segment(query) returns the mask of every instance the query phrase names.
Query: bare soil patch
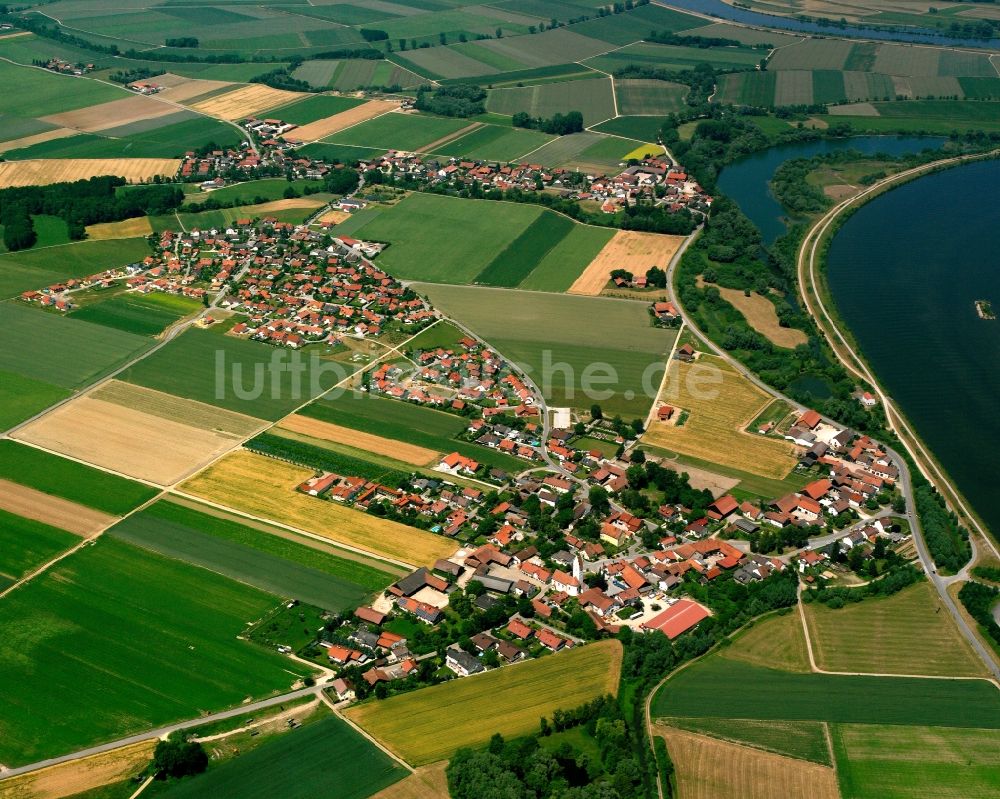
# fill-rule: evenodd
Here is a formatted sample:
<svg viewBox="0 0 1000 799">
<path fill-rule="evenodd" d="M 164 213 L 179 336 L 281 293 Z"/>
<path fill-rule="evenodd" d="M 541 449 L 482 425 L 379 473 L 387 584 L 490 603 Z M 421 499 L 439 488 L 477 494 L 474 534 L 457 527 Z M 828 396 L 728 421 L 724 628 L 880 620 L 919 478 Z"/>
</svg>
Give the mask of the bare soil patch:
<svg viewBox="0 0 1000 799">
<path fill-rule="evenodd" d="M 683 472 L 688 474 L 690 485 L 697 490 L 709 490 L 713 497 L 717 498 L 725 494 L 738 485 L 740 480 L 717 474 L 707 470 L 687 465 L 681 465 L 667 459 L 661 459 L 660 463 L 664 468 L 668 468 L 678 472 Z"/>
<path fill-rule="evenodd" d="M 86 227 L 87 238 L 92 240 L 132 238 L 137 237 L 145 237 L 153 233 L 148 217 L 137 217 L 116 222 L 98 223 Z"/>
<path fill-rule="evenodd" d="M 302 97 L 302 93 L 280 90 L 261 84 L 254 84 L 241 87 L 229 92 L 195 103 L 192 107 L 204 113 L 230 121 L 245 118 L 274 107 L 287 104 Z"/>
<path fill-rule="evenodd" d="M 324 213 L 318 218 L 317 222 L 321 224 L 331 224 L 336 225 L 351 217 L 349 212 L 332 209 Z"/>
<path fill-rule="evenodd" d="M 748 297 L 742 291 L 718 286 L 721 296 L 740 311 L 751 326 L 777 346 L 793 349 L 798 345 L 807 343 L 808 339 L 803 330 L 781 327 L 775 306 L 770 300 L 754 292 Z"/>
<path fill-rule="evenodd" d="M 90 791 L 112 783 L 123 781 L 140 772 L 149 764 L 157 739 L 142 742 L 4 780 L 0 784 L 0 799 L 58 799 Z"/>
<path fill-rule="evenodd" d="M 427 448 L 390 439 L 300 415 L 292 415 L 281 421 L 277 427 L 293 432 L 375 453 L 418 466 L 424 466 L 438 461 L 441 453 Z"/>
<path fill-rule="evenodd" d="M 8 512 L 53 526 L 88 538 L 103 530 L 115 521 L 117 517 L 78 504 L 10 481 L 0 479 L 0 508 Z"/>
<path fill-rule="evenodd" d="M 655 731 L 664 738 L 676 770 L 678 794 L 686 799 L 770 799 L 777 796 L 786 799 L 839 799 L 840 795 L 835 773 L 832 768 L 731 743 L 662 725 Z"/>
<path fill-rule="evenodd" d="M 610 273 L 616 269 L 625 269 L 637 275 L 643 275 L 653 265 L 665 269 L 684 240 L 685 237 L 632 231 L 619 231 L 601 250 L 569 288 L 568 293 L 595 296 L 600 294 L 610 279 Z"/>
<path fill-rule="evenodd" d="M 41 117 L 42 121 L 68 128 L 72 128 L 81 131 L 92 132 L 120 126 L 143 120 L 174 114 L 178 110 L 174 106 L 149 97 L 136 95 L 72 111 Z"/>
<path fill-rule="evenodd" d="M 395 110 L 399 108 L 399 103 L 382 100 L 371 100 L 371 101 L 326 118 L 314 121 L 290 131 L 288 137 L 292 139 L 299 139 L 305 142 L 315 141 L 370 119 Z"/>
<path fill-rule="evenodd" d="M 156 175 L 172 177 L 177 173 L 181 162 L 177 159 L 135 158 L 115 159 L 47 159 L 16 161 L 0 163 L 0 188 L 33 185 L 45 185 L 58 182 L 69 182 L 104 175 L 121 176 L 130 182 L 147 181 Z"/>
<path fill-rule="evenodd" d="M 118 404 L 84 396 L 60 407 L 18 431 L 17 438 L 95 465 L 162 485 L 172 484 L 202 465 L 238 445 L 241 437 L 232 434 L 215 432 L 170 420 Z"/>
</svg>

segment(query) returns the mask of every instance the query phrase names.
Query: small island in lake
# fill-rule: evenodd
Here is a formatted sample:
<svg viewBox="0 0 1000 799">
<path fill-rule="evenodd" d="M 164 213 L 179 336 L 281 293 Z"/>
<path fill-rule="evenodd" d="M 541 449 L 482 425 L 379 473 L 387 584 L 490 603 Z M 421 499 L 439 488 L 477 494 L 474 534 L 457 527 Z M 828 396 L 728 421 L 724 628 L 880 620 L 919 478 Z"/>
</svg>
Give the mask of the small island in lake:
<svg viewBox="0 0 1000 799">
<path fill-rule="evenodd" d="M 988 300 L 976 300 L 975 305 L 976 311 L 980 319 L 993 320 L 997 318 L 991 302 Z"/>
</svg>

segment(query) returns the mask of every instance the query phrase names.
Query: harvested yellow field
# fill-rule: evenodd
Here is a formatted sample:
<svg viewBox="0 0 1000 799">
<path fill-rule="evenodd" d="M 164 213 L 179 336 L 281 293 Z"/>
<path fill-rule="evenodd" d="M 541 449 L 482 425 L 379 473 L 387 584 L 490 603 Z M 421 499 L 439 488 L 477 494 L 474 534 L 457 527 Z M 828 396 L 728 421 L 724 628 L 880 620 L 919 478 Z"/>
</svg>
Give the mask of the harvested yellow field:
<svg viewBox="0 0 1000 799">
<path fill-rule="evenodd" d="M 277 427 L 293 432 L 359 449 L 376 454 L 387 456 L 403 462 L 419 466 L 437 463 L 442 453 L 427 448 L 390 439 L 300 415 L 292 415 L 281 421 Z"/>
<path fill-rule="evenodd" d="M 109 175 L 121 176 L 130 182 L 141 182 L 150 180 L 157 175 L 173 178 L 180 166 L 179 159 L 137 158 L 121 158 L 117 159 L 47 159 L 0 162 L 0 188 L 33 185 L 45 185 L 58 182 L 69 182 L 98 176 Z"/>
<path fill-rule="evenodd" d="M 316 220 L 319 224 L 329 224 L 336 225 L 351 217 L 349 212 L 332 209 L 325 212 Z"/>
<path fill-rule="evenodd" d="M 667 377 L 658 401 L 677 407 L 689 413 L 689 417 L 683 425 L 653 421 L 643 437 L 643 442 L 682 454 L 725 465 L 768 478 L 783 479 L 797 463 L 792 443 L 745 432 L 745 428 L 772 399 L 722 360 L 714 356 L 703 355 L 695 363 L 689 364 L 674 360 L 669 364 Z"/>
<path fill-rule="evenodd" d="M 721 296 L 743 314 L 749 325 L 767 338 L 777 346 L 792 349 L 801 344 L 806 344 L 808 339 L 804 331 L 792 328 L 781 327 L 775 306 L 769 299 L 753 291 L 749 296 L 745 296 L 744 291 L 717 286 Z"/>
<path fill-rule="evenodd" d="M 88 538 L 103 530 L 116 521 L 117 517 L 7 480 L 0 479 L 0 508 L 8 512 L 44 523 Z"/>
<path fill-rule="evenodd" d="M 326 118 L 303 125 L 289 132 L 288 138 L 300 140 L 306 142 L 315 141 L 370 119 L 395 110 L 399 108 L 399 103 L 382 100 L 371 100 L 371 101 Z"/>
<path fill-rule="evenodd" d="M 753 799 L 839 799 L 840 795 L 835 772 L 832 768 L 723 741 L 710 737 L 661 725 L 656 732 L 664 738 L 676 771 L 678 795 L 684 799 Z"/>
<path fill-rule="evenodd" d="M 87 238 L 92 240 L 107 239 L 116 239 L 140 237 L 145 237 L 153 233 L 148 217 L 143 216 L 115 222 L 99 223 L 88 225 L 86 229 Z"/>
<path fill-rule="evenodd" d="M 633 231 L 618 231 L 602 249 L 570 287 L 567 293 L 595 296 L 600 294 L 610 280 L 610 273 L 617 269 L 624 269 L 636 275 L 644 275 L 648 269 L 655 265 L 665 270 L 686 237 Z"/>
<path fill-rule="evenodd" d="M 641 160 L 648 156 L 663 156 L 663 146 L 650 143 L 646 143 L 636 148 L 632 151 L 623 156 L 623 160 L 627 161 L 632 159 Z"/>
<path fill-rule="evenodd" d="M 448 758 L 460 747 L 484 745 L 496 731 L 508 738 L 537 731 L 540 717 L 550 717 L 556 709 L 573 708 L 604 694 L 616 694 L 621 667 L 622 647 L 617 640 L 606 640 L 550 656 L 499 668 L 477 675 L 347 709 L 345 715 L 410 764 L 420 765 Z"/>
<path fill-rule="evenodd" d="M 157 77 L 152 81 L 164 87 L 156 96 L 173 103 L 181 103 L 200 96 L 235 85 L 231 82 L 216 80 L 194 79 L 168 73 Z"/>
<path fill-rule="evenodd" d="M 180 486 L 184 492 L 233 509 L 291 526 L 341 544 L 412 565 L 431 565 L 436 559 L 449 557 L 456 549 L 454 544 L 442 537 L 372 515 L 332 502 L 305 495 L 296 491 L 296 486 L 314 475 L 314 471 L 243 450 L 230 454 Z"/>
<path fill-rule="evenodd" d="M 169 104 L 147 96 L 133 95 L 116 100 L 72 111 L 41 117 L 42 120 L 59 126 L 89 132 L 98 131 L 132 123 L 137 121 L 156 118 L 175 113 L 179 109 Z"/>
<path fill-rule="evenodd" d="M 104 468 L 161 485 L 172 484 L 240 443 L 241 437 L 230 433 L 201 428 L 144 412 L 135 408 L 87 396 L 83 396 L 58 408 L 17 431 L 16 438 Z"/>
<path fill-rule="evenodd" d="M 262 84 L 253 84 L 239 87 L 232 91 L 197 102 L 192 107 L 201 112 L 227 120 L 242 119 L 274 107 L 287 104 L 302 97 L 301 93 L 275 89 Z"/>
<path fill-rule="evenodd" d="M 149 765 L 157 741 L 156 738 L 39 770 L 0 781 L 0 799 L 57 799 L 72 796 L 118 782 L 122 782 L 141 772 Z"/>
<path fill-rule="evenodd" d="M 270 425 L 266 421 L 194 400 L 183 398 L 153 389 L 112 379 L 89 393 L 92 398 L 113 403 L 164 419 L 197 428 L 240 438 L 252 435 Z"/>
<path fill-rule="evenodd" d="M 761 667 L 804 673 L 811 672 L 804 632 L 797 612 L 790 612 L 783 615 L 770 617 L 756 624 L 737 638 L 722 654 L 726 659 L 742 661 Z"/>
<path fill-rule="evenodd" d="M 370 799 L 449 799 L 446 772 L 447 762 L 441 762 L 419 768 L 409 776 L 373 795 Z"/>
<path fill-rule="evenodd" d="M 247 213 L 252 212 L 254 216 L 283 210 L 296 209 L 310 209 L 322 207 L 326 201 L 312 197 L 300 197 L 275 200 L 251 206 L 244 207 Z"/>
<path fill-rule="evenodd" d="M 77 131 L 66 128 L 57 128 L 52 130 L 46 131 L 32 135 L 6 141 L 0 143 L 0 152 L 4 152 L 21 148 L 28 147 L 35 144 L 75 135 Z"/>
</svg>

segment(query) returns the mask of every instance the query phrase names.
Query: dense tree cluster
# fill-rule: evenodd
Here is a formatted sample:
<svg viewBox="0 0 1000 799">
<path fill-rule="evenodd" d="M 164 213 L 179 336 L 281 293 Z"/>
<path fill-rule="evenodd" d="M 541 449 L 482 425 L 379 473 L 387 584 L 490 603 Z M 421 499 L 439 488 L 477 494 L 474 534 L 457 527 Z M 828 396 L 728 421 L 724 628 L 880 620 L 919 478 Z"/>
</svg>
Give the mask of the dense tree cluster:
<svg viewBox="0 0 1000 799">
<path fill-rule="evenodd" d="M 839 609 L 848 604 L 859 602 L 870 597 L 884 597 L 892 595 L 924 579 L 924 573 L 909 563 L 898 562 L 881 577 L 856 588 L 836 587 L 825 587 L 803 592 L 803 601 L 807 603 L 815 601 L 823 604 L 832 609 Z"/>
<path fill-rule="evenodd" d="M 179 37 L 175 38 L 169 38 L 165 39 L 165 45 L 168 47 L 183 48 L 195 48 L 199 47 L 199 40 L 195 37 Z"/>
<path fill-rule="evenodd" d="M 312 92 L 321 91 L 308 82 L 296 78 L 291 74 L 296 65 L 291 65 L 287 67 L 277 68 L 268 72 L 250 78 L 251 83 L 263 84 L 276 89 L 303 92 Z"/>
<path fill-rule="evenodd" d="M 483 113 L 485 109 L 486 90 L 481 87 L 469 84 L 456 84 L 435 87 L 421 86 L 418 90 L 415 106 L 418 110 L 425 111 L 443 116 L 456 117 L 468 117 Z"/>
<path fill-rule="evenodd" d="M 565 114 L 557 113 L 550 118 L 534 117 L 525 112 L 517 112 L 512 117 L 512 123 L 514 127 L 533 129 L 549 134 L 562 136 L 582 131 L 584 127 L 584 121 L 581 111 L 570 111 Z"/>
<path fill-rule="evenodd" d="M 208 757 L 200 743 L 186 740 L 182 737 L 176 734 L 167 740 L 162 740 L 158 742 L 154 751 L 153 764 L 158 779 L 177 778 L 203 773 L 206 769 L 208 764 Z"/>
<path fill-rule="evenodd" d="M 755 49 L 770 50 L 774 45 L 767 43 L 758 43 L 751 45 L 733 39 L 695 35 L 687 35 L 670 31 L 660 31 L 652 30 L 645 39 L 648 41 L 668 45 L 675 45 L 705 49 L 721 47 L 751 47 Z"/>
<path fill-rule="evenodd" d="M 963 585 L 958 594 L 959 599 L 982 630 L 992 641 L 995 647 L 1000 645 L 1000 628 L 993 614 L 993 608 L 1000 599 L 1000 589 L 974 581 L 970 581 Z"/>
<path fill-rule="evenodd" d="M 971 549 L 968 530 L 960 524 L 955 514 L 947 509 L 943 498 L 928 484 L 916 486 L 914 493 L 914 497 L 926 544 L 937 567 L 953 572 L 960 570 L 971 558 Z"/>
</svg>

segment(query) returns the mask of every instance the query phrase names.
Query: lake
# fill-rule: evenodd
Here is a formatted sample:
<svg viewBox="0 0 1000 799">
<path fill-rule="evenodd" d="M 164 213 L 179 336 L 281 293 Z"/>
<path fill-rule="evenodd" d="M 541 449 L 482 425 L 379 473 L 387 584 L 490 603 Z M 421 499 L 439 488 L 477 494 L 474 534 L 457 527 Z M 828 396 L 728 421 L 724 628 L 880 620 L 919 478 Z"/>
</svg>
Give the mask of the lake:
<svg viewBox="0 0 1000 799">
<path fill-rule="evenodd" d="M 887 136 L 863 136 L 840 139 L 825 139 L 781 145 L 748 156 L 724 168 L 717 181 L 718 188 L 736 202 L 761 232 L 765 244 L 769 245 L 786 232 L 785 211 L 770 191 L 770 181 L 778 167 L 785 161 L 794 158 L 807 158 L 818 154 L 853 149 L 867 155 L 873 155 L 880 152 L 895 156 L 919 152 L 926 148 L 938 148 L 947 140 L 941 137 Z"/>
<path fill-rule="evenodd" d="M 839 313 L 854 334 L 864 354 L 882 384 L 994 533 L 1000 532 L 1000 493 L 997 489 L 1000 438 L 1000 322 L 979 319 L 974 301 L 985 298 L 1000 310 L 1000 162 L 992 161 L 966 165 L 916 180 L 876 198 L 854 214 L 835 236 L 828 254 L 828 282 Z"/>
</svg>

